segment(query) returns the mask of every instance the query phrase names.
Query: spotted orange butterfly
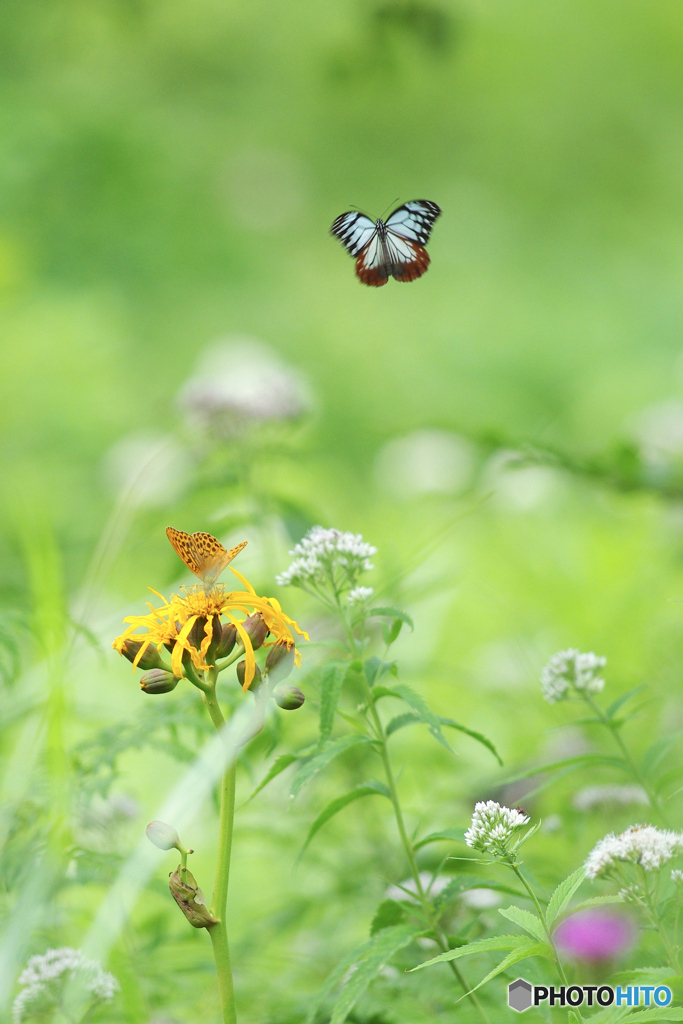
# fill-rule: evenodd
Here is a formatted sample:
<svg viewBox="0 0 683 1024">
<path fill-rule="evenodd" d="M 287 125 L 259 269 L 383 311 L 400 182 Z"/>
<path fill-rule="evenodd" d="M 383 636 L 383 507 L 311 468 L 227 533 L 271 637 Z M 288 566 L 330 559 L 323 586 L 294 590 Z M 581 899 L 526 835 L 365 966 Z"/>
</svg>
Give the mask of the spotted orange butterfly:
<svg viewBox="0 0 683 1024">
<path fill-rule="evenodd" d="M 167 536 L 175 551 L 190 570 L 205 583 L 212 585 L 221 573 L 240 551 L 246 546 L 247 542 L 243 542 L 228 551 L 216 538 L 206 532 L 196 532 L 192 534 L 177 530 L 169 526 L 165 529 Z"/>
</svg>

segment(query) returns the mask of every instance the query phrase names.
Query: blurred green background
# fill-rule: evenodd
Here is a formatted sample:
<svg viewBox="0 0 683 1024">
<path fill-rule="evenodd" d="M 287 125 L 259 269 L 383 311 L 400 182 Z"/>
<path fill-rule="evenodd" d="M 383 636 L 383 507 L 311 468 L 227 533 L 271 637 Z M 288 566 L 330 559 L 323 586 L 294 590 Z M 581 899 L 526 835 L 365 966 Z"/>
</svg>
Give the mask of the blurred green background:
<svg viewBox="0 0 683 1024">
<path fill-rule="evenodd" d="M 67 776 L 74 746 L 105 725 L 134 719 L 146 697 L 108 647 L 124 614 L 142 612 L 148 585 L 167 590 L 178 578 L 178 563 L 163 534 L 165 524 L 252 541 L 239 567 L 265 592 L 274 592 L 320 638 L 326 627 L 307 599 L 274 588 L 273 576 L 288 564 L 287 548 L 314 522 L 360 532 L 379 548 L 376 574 L 365 582 L 415 615 L 416 631 L 399 642 L 402 671 L 438 710 L 490 735 L 510 768 L 554 756 L 568 737 L 548 731 L 572 716 L 540 702 L 537 672 L 554 650 L 571 645 L 606 655 L 612 692 L 647 681 L 652 698 L 635 746 L 683 724 L 680 696 L 683 522 L 678 496 L 683 456 L 683 18 L 676 0 L 611 4 L 488 0 L 293 0 L 288 3 L 5 0 L 0 9 L 0 263 L 2 475 L 1 537 L 4 662 L 24 674 L 4 690 L 6 791 L 13 794 L 26 723 L 42 713 L 39 664 L 56 607 L 78 624 L 82 648 L 56 711 Z M 385 885 L 406 875 L 390 826 L 360 807 L 332 823 L 295 873 L 295 854 L 326 793 L 361 770 L 351 761 L 289 812 L 283 787 L 249 805 L 243 815 L 235 865 L 237 982 L 245 1021 L 296 1021 L 338 955 L 362 938 Z M 204 935 L 190 935 L 163 894 L 164 868 L 111 966 L 128 983 L 114 1019 L 164 1022 L 217 1019 L 214 985 Z M 311 412 L 251 439 L 201 446 L 177 397 L 220 339 L 258 360 L 264 352 L 306 379 Z M 364 289 L 328 227 L 352 204 L 377 217 L 397 199 L 430 198 L 444 208 L 430 241 L 431 269 L 419 282 Z M 425 830 L 467 823 L 472 805 L 502 776 L 486 753 L 462 740 L 455 760 L 416 733 L 396 740 L 411 823 Z M 107 873 L 56 894 L 48 912 L 21 932 L 22 956 L 62 940 L 78 946 Z M 139 802 L 116 856 L 130 850 L 180 767 L 162 752 L 124 753 L 116 786 Z M 455 1017 L 446 971 L 440 989 L 427 971 L 371 999 L 358 1021 Z M 605 822 L 580 821 L 545 839 L 555 863 L 570 871 L 605 829 Z M 26 822 L 11 820 L 17 867 L 5 877 L 4 910 L 16 913 Z M 315 731 L 315 697 L 282 726 L 287 750 Z M 38 759 L 32 801 L 50 818 L 45 783 L 56 763 Z M 120 490 L 137 467 L 143 476 L 124 501 Z M 555 790 L 543 797 L 545 813 L 561 811 Z M 161 462 L 161 484 L 144 489 Z"/>
</svg>

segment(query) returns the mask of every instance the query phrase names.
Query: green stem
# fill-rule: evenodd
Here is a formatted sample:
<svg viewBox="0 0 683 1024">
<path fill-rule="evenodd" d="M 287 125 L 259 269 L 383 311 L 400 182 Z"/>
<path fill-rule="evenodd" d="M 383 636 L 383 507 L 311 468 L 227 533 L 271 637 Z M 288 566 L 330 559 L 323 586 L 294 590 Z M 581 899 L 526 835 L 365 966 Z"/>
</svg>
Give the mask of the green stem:
<svg viewBox="0 0 683 1024">
<path fill-rule="evenodd" d="M 208 929 L 212 944 L 218 979 L 223 1024 L 237 1024 L 236 1007 L 227 930 L 227 900 L 235 805 L 236 762 L 233 758 L 222 776 L 218 851 L 210 912 L 218 923 Z M 217 670 L 213 666 L 209 671 L 209 690 L 204 692 L 204 700 L 214 725 L 219 732 L 224 728 L 225 721 L 216 697 Z"/>
<path fill-rule="evenodd" d="M 658 796 L 651 788 L 647 780 L 640 770 L 629 750 L 621 737 L 619 729 L 595 702 L 588 693 L 582 692 L 582 697 L 602 724 L 609 730 L 613 738 L 636 780 L 645 792 L 652 807 L 659 816 L 666 828 L 671 828 Z"/>
<path fill-rule="evenodd" d="M 648 882 L 648 877 L 646 871 L 641 866 L 641 870 L 643 881 L 642 886 L 644 894 L 644 903 L 647 915 L 653 928 L 659 936 L 669 961 L 671 967 L 677 974 L 679 969 L 677 951 L 674 949 L 667 931 L 657 912 L 652 892 L 649 887 Z"/>
</svg>

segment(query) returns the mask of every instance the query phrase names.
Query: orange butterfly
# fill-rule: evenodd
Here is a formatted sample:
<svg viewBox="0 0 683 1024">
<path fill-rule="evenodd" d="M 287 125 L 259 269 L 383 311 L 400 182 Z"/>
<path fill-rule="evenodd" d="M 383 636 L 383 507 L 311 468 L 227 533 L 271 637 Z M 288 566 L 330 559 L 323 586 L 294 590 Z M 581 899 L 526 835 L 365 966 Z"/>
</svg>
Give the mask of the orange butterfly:
<svg viewBox="0 0 683 1024">
<path fill-rule="evenodd" d="M 167 536 L 175 551 L 190 570 L 205 583 L 211 586 L 221 573 L 240 551 L 246 546 L 247 542 L 243 542 L 228 551 L 216 538 L 206 532 L 196 532 L 192 534 L 177 530 L 169 526 L 165 529 Z"/>
</svg>

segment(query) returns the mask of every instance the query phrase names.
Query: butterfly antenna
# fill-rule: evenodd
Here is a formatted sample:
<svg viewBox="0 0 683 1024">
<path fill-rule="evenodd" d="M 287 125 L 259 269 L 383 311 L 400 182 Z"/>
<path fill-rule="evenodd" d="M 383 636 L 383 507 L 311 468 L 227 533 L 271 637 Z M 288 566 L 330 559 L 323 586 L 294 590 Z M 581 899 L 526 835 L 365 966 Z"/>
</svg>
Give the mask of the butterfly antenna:
<svg viewBox="0 0 683 1024">
<path fill-rule="evenodd" d="M 393 205 L 397 203 L 400 201 L 400 197 L 396 197 L 396 199 L 389 204 L 385 209 L 382 214 L 382 215 L 381 219 L 384 220 L 386 213 L 389 208 L 395 206 Z"/>
</svg>

